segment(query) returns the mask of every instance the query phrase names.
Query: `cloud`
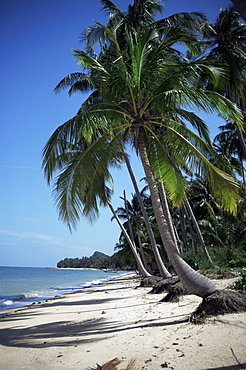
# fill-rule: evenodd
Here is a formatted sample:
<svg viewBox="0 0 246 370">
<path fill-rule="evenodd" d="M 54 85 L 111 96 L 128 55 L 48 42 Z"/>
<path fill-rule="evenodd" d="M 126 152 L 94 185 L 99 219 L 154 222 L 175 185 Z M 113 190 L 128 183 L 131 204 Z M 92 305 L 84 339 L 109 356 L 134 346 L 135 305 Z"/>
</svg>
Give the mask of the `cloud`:
<svg viewBox="0 0 246 370">
<path fill-rule="evenodd" d="M 36 170 L 40 170 L 40 168 L 36 167 L 28 166 L 24 166 L 8 165 L 0 165 L 0 168 L 16 169 L 25 169 Z"/>
<path fill-rule="evenodd" d="M 36 218 L 28 217 L 22 217 L 20 218 L 22 221 L 36 223 L 40 223 L 40 220 Z"/>
<path fill-rule="evenodd" d="M 0 233 L 5 235 L 18 237 L 21 238 L 34 239 L 38 241 L 46 242 L 50 244 L 60 246 L 64 245 L 62 242 L 62 240 L 58 238 L 56 238 L 52 236 L 39 233 L 18 232 L 15 232 L 7 230 L 0 230 Z"/>
<path fill-rule="evenodd" d="M 82 253 L 85 255 L 91 255 L 95 250 L 87 246 L 77 245 L 73 245 L 53 236 L 39 233 L 19 232 L 12 231 L 8 230 L 0 230 L 0 234 L 21 239 L 25 239 L 29 239 L 30 241 L 28 245 L 36 243 L 34 244 L 41 246 L 47 250 L 64 250 L 71 253 Z M 13 246 L 20 245 L 20 243 L 7 240 L 0 244 L 7 246 Z M 25 245 L 27 246 L 27 240 L 26 240 Z"/>
<path fill-rule="evenodd" d="M 3 240 L 0 247 L 20 247 L 31 248 L 32 251 L 35 244 L 36 247 L 42 248 L 42 250 L 47 252 L 52 251 L 58 253 L 64 253 L 64 256 L 69 254 L 72 258 L 75 254 L 80 255 L 88 256 L 94 253 L 94 249 L 86 245 L 72 244 L 71 243 L 55 237 L 53 236 L 39 233 L 17 232 L 9 230 L 0 230 L 0 235 L 10 237 L 6 240 Z"/>
</svg>

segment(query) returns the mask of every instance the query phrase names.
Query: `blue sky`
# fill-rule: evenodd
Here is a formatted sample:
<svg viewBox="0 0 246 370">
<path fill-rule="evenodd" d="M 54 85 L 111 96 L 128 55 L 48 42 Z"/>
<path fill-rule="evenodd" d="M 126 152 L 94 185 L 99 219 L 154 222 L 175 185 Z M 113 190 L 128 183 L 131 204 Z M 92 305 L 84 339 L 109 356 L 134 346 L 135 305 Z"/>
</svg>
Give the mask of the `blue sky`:
<svg viewBox="0 0 246 370">
<path fill-rule="evenodd" d="M 59 260 L 68 257 L 90 256 L 96 249 L 110 255 L 113 254 L 120 232 L 115 221 L 111 222 L 110 210 L 102 209 L 99 220 L 91 226 L 84 218 L 76 231 L 71 235 L 65 225 L 60 222 L 51 195 L 51 188 L 46 185 L 41 169 L 41 151 L 49 137 L 57 127 L 75 114 L 84 98 L 80 93 L 69 98 L 66 92 L 55 94 L 53 90 L 57 83 L 68 73 L 79 71 L 70 49 L 83 47 L 79 41 L 79 35 L 86 27 L 93 24 L 93 19 L 104 22 L 105 18 L 98 0 L 20 0 L 9 0 L 1 4 L 0 20 L 1 44 L 0 125 L 1 123 L 0 164 L 1 179 L 0 188 L 0 265 L 13 266 L 42 266 L 54 267 Z M 164 16 L 183 11 L 203 11 L 209 18 L 213 22 L 220 8 L 230 5 L 230 0 L 185 0 L 168 0 L 164 5 Z M 113 198 L 113 204 L 115 208 L 122 205 L 119 198 L 125 188 L 129 197 L 133 190 L 126 172 L 117 170 L 115 174 L 115 194 Z M 130 0 L 114 0 L 122 10 L 126 10 Z M 213 118 L 208 121 L 214 133 L 219 122 Z M 141 168 L 135 159 L 136 171 L 139 180 L 142 176 Z"/>
</svg>

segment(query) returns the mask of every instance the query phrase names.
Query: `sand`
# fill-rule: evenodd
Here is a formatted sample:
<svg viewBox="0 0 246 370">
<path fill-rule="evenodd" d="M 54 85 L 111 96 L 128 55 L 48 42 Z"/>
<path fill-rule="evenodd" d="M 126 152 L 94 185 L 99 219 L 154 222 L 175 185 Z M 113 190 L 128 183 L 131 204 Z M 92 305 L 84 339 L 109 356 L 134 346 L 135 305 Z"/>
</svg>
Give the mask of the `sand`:
<svg viewBox="0 0 246 370">
<path fill-rule="evenodd" d="M 6 370 L 77 369 L 84 370 L 97 368 L 97 364 L 101 365 L 116 357 L 122 361 L 118 366 L 119 370 L 125 369 L 130 360 L 135 359 L 135 369 L 157 370 L 164 368 L 179 370 L 199 370 L 218 369 L 236 370 L 246 369 L 246 314 L 230 314 L 208 319 L 206 323 L 201 325 L 195 325 L 187 322 L 187 316 L 198 306 L 201 301 L 199 297 L 192 295 L 183 296 L 178 303 L 158 303 L 164 294 L 148 294 L 151 288 L 138 288 L 140 279 L 137 275 L 132 274 L 102 284 L 91 287 L 42 303 L 19 309 L 2 312 L 0 316 L 0 370 Z M 217 287 L 227 287 L 233 280 L 216 280 Z"/>
</svg>

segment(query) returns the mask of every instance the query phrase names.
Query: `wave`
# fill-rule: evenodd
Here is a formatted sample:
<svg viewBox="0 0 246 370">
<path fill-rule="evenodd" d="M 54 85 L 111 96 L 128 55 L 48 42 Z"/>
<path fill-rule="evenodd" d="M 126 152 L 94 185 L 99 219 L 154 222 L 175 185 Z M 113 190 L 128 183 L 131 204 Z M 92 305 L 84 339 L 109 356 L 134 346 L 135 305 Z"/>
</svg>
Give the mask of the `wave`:
<svg viewBox="0 0 246 370">
<path fill-rule="evenodd" d="M 7 309 L 11 307 L 9 306 L 13 306 L 18 302 L 23 301 L 27 298 L 26 297 L 24 294 L 20 294 L 18 295 L 0 296 L 0 309 Z"/>
<path fill-rule="evenodd" d="M 69 287 L 50 287 L 48 291 L 41 291 L 31 292 L 27 294 L 10 295 L 0 296 L 0 311 L 4 311 L 10 309 L 28 306 L 34 303 L 39 302 L 45 301 L 52 298 L 77 291 L 81 289 L 100 284 L 124 275 L 128 275 L 128 272 L 122 272 L 122 273 L 109 277 L 96 279 L 79 284 Z"/>
<path fill-rule="evenodd" d="M 19 295 L 2 296 L 0 296 L 0 303 L 7 301 L 19 301 L 24 299 L 27 297 L 23 294 L 19 294 Z"/>
</svg>

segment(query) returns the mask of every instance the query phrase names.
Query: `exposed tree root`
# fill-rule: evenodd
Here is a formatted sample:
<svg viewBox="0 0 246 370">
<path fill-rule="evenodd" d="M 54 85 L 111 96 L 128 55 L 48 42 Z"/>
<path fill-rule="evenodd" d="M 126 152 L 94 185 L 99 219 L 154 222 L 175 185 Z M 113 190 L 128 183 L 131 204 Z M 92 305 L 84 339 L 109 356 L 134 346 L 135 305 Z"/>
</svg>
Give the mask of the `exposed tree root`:
<svg viewBox="0 0 246 370">
<path fill-rule="evenodd" d="M 173 285 L 170 285 L 169 290 L 168 288 L 168 293 L 165 297 L 160 300 L 160 302 L 177 302 L 179 301 L 179 297 L 184 295 L 188 294 L 188 292 L 183 286 L 180 282 L 177 283 Z"/>
<path fill-rule="evenodd" d="M 199 324 L 204 323 L 207 317 L 212 316 L 222 315 L 228 313 L 246 312 L 246 294 L 242 292 L 230 290 L 223 290 L 221 291 L 216 291 L 211 295 L 203 299 L 202 303 L 201 303 L 190 317 L 190 321 L 195 324 Z"/>
<path fill-rule="evenodd" d="M 142 279 L 140 283 L 140 287 L 152 287 L 156 285 L 161 279 L 162 281 L 162 278 L 158 276 L 150 276 L 152 277 L 147 277 Z"/>
<path fill-rule="evenodd" d="M 115 358 L 102 365 L 102 366 L 97 364 L 97 367 L 95 368 L 91 368 L 91 370 L 116 370 L 119 368 L 116 366 L 122 362 L 117 358 Z M 135 368 L 135 361 L 136 360 L 132 359 L 124 370 L 134 370 Z"/>
<path fill-rule="evenodd" d="M 165 292 L 169 292 L 172 286 L 180 281 L 179 278 L 175 277 L 173 277 L 169 278 L 163 279 L 159 281 L 154 285 L 152 289 L 149 293 L 152 294 L 157 294 Z"/>
</svg>

